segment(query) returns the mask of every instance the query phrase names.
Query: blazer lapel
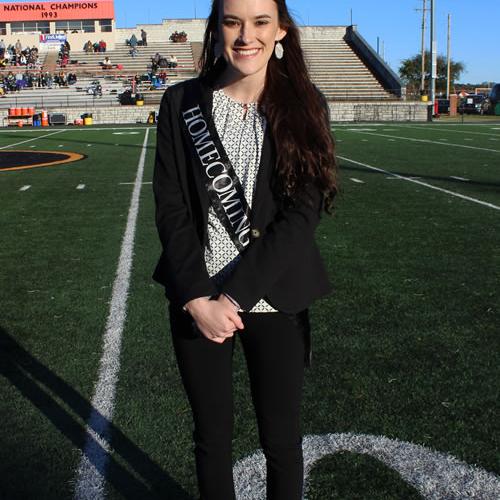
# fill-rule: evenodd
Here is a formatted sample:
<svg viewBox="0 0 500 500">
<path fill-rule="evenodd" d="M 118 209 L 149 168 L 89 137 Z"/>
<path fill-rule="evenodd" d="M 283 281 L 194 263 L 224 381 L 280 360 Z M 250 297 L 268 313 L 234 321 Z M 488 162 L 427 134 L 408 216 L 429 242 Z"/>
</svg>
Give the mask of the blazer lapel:
<svg viewBox="0 0 500 500">
<path fill-rule="evenodd" d="M 258 173 L 257 174 L 256 185 L 253 196 L 251 214 L 251 219 L 254 224 L 259 224 L 261 219 L 261 214 L 266 213 L 266 201 L 272 201 L 272 195 L 270 186 L 271 182 L 272 169 L 274 164 L 274 152 L 269 127 L 269 123 L 266 126 Z"/>
</svg>

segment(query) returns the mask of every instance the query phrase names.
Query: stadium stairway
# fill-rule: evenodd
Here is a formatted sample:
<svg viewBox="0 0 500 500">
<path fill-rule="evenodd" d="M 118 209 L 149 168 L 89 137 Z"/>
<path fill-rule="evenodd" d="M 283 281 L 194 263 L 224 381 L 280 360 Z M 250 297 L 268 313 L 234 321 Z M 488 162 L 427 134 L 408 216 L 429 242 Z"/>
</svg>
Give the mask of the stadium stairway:
<svg viewBox="0 0 500 500">
<path fill-rule="evenodd" d="M 393 94 L 386 90 L 348 44 L 344 39 L 329 40 L 321 39 L 314 40 L 304 39 L 301 42 L 312 79 L 328 100 L 378 100 L 399 99 Z"/>
</svg>

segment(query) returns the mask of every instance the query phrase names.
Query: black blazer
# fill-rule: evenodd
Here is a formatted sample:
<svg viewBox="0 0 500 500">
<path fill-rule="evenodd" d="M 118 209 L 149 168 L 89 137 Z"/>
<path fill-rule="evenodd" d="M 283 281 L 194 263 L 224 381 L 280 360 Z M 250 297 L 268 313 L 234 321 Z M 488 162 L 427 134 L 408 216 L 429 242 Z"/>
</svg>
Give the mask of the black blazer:
<svg viewBox="0 0 500 500">
<path fill-rule="evenodd" d="M 170 87 L 163 96 L 158 122 L 156 155 L 153 182 L 156 205 L 156 223 L 163 249 L 152 279 L 165 286 L 166 294 L 171 303 L 181 306 L 194 298 L 226 293 L 239 303 L 243 310 L 249 310 L 263 297 L 276 309 L 286 313 L 296 313 L 308 307 L 312 301 L 328 293 L 331 287 L 314 238 L 314 231 L 319 222 L 324 198 L 317 188 L 310 186 L 307 190 L 307 196 L 303 196 L 291 206 L 272 186 L 276 155 L 268 126 L 265 136 L 251 213 L 251 242 L 242 254 L 238 264 L 221 289 L 217 289 L 209 277 L 204 260 L 204 250 L 207 239 L 207 228 L 209 201 L 200 166 L 195 161 L 182 128 L 181 107 L 183 96 L 193 83 L 188 81 Z M 199 79 L 202 89 L 201 107 L 206 117 L 211 120 L 213 89 L 204 79 Z"/>
</svg>

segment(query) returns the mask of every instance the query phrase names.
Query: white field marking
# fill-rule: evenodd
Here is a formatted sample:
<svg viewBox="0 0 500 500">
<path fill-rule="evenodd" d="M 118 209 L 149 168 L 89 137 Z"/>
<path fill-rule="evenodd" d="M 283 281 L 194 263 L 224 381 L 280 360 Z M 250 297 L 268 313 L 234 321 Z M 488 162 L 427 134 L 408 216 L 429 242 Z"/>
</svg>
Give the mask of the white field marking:
<svg viewBox="0 0 500 500">
<path fill-rule="evenodd" d="M 36 145 L 31 145 L 30 148 L 36 148 Z"/>
<path fill-rule="evenodd" d="M 498 136 L 498 134 L 495 134 L 483 132 L 477 132 L 466 130 L 456 130 L 444 128 L 443 127 L 438 125 L 434 128 L 429 128 L 428 130 L 448 131 L 449 132 L 460 133 L 474 135 L 494 136 Z M 422 126 L 401 125 L 400 128 L 422 130 L 423 126 Z M 500 130 L 500 128 L 496 128 L 498 129 L 491 129 L 494 130 Z"/>
<path fill-rule="evenodd" d="M 423 139 L 419 139 L 406 137 L 392 136 L 385 134 L 375 133 L 352 129 L 352 131 L 363 134 L 390 138 L 390 137 L 403 140 L 409 140 L 407 141 L 426 143 L 446 145 L 447 146 L 463 148 L 477 150 L 487 151 L 496 153 L 500 153 L 500 150 L 470 146 L 458 144 L 443 142 L 429 140 Z"/>
<path fill-rule="evenodd" d="M 60 148 L 61 148 L 64 146 L 61 144 L 57 146 Z"/>
<path fill-rule="evenodd" d="M 341 156 L 337 157 L 343 160 L 373 170 L 394 176 L 397 178 L 411 182 L 427 187 L 431 189 L 437 190 L 459 198 L 486 206 L 493 209 L 500 210 L 499 206 L 470 197 L 445 189 L 423 182 L 413 178 L 402 176 L 380 168 L 376 167 Z"/>
<path fill-rule="evenodd" d="M 347 433 L 336 433 L 320 435 L 307 435 L 303 437 L 302 446 L 304 461 L 304 476 L 305 492 L 307 492 L 307 479 L 315 464 L 324 457 L 347 451 L 352 453 L 369 455 L 397 472 L 405 482 L 417 490 L 427 500 L 467 498 L 471 499 L 494 500 L 500 498 L 500 477 L 479 467 L 467 464 L 451 455 L 432 450 L 423 446 L 382 436 Z M 233 468 L 233 475 L 235 481 L 236 499 L 241 500 L 260 500 L 266 498 L 266 460 L 262 450 L 258 451 L 238 461 Z"/>
<path fill-rule="evenodd" d="M 137 135 L 140 133 L 136 131 L 131 131 L 133 132 L 113 132 L 113 135 Z"/>
<path fill-rule="evenodd" d="M 350 180 L 356 183 L 364 184 L 365 182 L 356 178 L 350 178 Z"/>
<path fill-rule="evenodd" d="M 463 140 L 468 141 L 473 141 L 473 139 L 471 138 L 466 138 Z"/>
<path fill-rule="evenodd" d="M 22 141 L 12 144 L 1 147 L 0 146 L 0 150 L 1 150 L 13 147 L 18 145 L 37 140 L 42 139 L 56 134 L 60 134 L 66 130 L 59 130 L 48 134 L 37 136 L 37 137 Z"/>
<path fill-rule="evenodd" d="M 450 176 L 450 178 L 466 182 L 468 182 L 471 180 L 469 179 L 457 176 Z"/>
<path fill-rule="evenodd" d="M 80 184 L 79 185 L 78 184 L 76 188 L 77 190 L 81 190 L 85 189 L 85 184 Z"/>
<path fill-rule="evenodd" d="M 361 128 L 357 129 L 353 128 L 354 129 L 348 129 L 348 131 L 365 132 L 371 132 L 376 131 L 372 128 Z"/>
<path fill-rule="evenodd" d="M 132 185 L 136 183 L 128 182 L 122 182 L 118 184 L 121 185 Z M 152 184 L 152 182 L 142 182 L 143 186 L 144 185 Z"/>
<path fill-rule="evenodd" d="M 26 191 L 31 188 L 31 185 L 26 185 L 22 186 L 19 190 L 20 191 Z"/>
<path fill-rule="evenodd" d="M 103 343 L 103 351 L 100 363 L 99 374 L 91 404 L 93 409 L 86 427 L 87 437 L 77 472 L 75 493 L 73 498 L 78 499 L 98 500 L 104 499 L 105 473 L 109 457 L 110 448 L 110 424 L 113 417 L 115 393 L 120 367 L 120 357 L 122 334 L 126 317 L 127 301 L 132 264 L 134 240 L 147 147 L 149 130 L 146 129 L 144 140 L 137 171 L 135 186 L 133 191 L 115 279 Z"/>
</svg>

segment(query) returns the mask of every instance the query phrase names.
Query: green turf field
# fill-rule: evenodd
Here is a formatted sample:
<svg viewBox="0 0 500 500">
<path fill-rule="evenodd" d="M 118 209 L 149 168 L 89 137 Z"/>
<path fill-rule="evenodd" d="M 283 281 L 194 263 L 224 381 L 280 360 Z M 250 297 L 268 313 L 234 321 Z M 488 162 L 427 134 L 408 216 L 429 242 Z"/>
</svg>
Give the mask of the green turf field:
<svg viewBox="0 0 500 500">
<path fill-rule="evenodd" d="M 312 307 L 313 363 L 307 372 L 303 409 L 306 462 L 310 464 L 307 485 L 308 500 L 347 499 L 500 498 L 499 420 L 500 246 L 500 122 L 476 124 L 349 124 L 333 126 L 340 163 L 340 189 L 334 217 L 325 217 L 316 235 L 336 292 Z M 85 154 L 86 159 L 70 164 L 15 171 L 0 171 L 1 212 L 0 311 L 0 499 L 70 499 L 79 491 L 92 491 L 80 469 L 82 449 L 86 449 L 90 477 L 104 476 L 104 489 L 92 498 L 128 499 L 167 498 L 187 500 L 196 497 L 190 409 L 182 389 L 170 341 L 163 290 L 150 279 L 160 248 L 154 224 L 151 184 L 156 136 L 154 127 L 93 127 L 81 129 L 0 130 L 0 152 L 12 149 L 70 151 Z M 234 444 L 235 477 L 241 500 L 263 498 L 257 436 L 243 356 L 239 344 L 235 350 L 234 383 L 236 414 Z M 118 315 L 109 318 L 115 280 L 135 192 L 138 215 L 129 256 L 132 266 L 130 281 L 120 269 L 117 277 L 129 285 L 122 336 L 111 331 Z M 94 388 L 100 375 L 104 332 L 114 334 L 116 389 L 112 399 L 93 404 Z M 94 431 L 103 431 L 102 441 L 87 432 L 89 418 Z"/>
</svg>

